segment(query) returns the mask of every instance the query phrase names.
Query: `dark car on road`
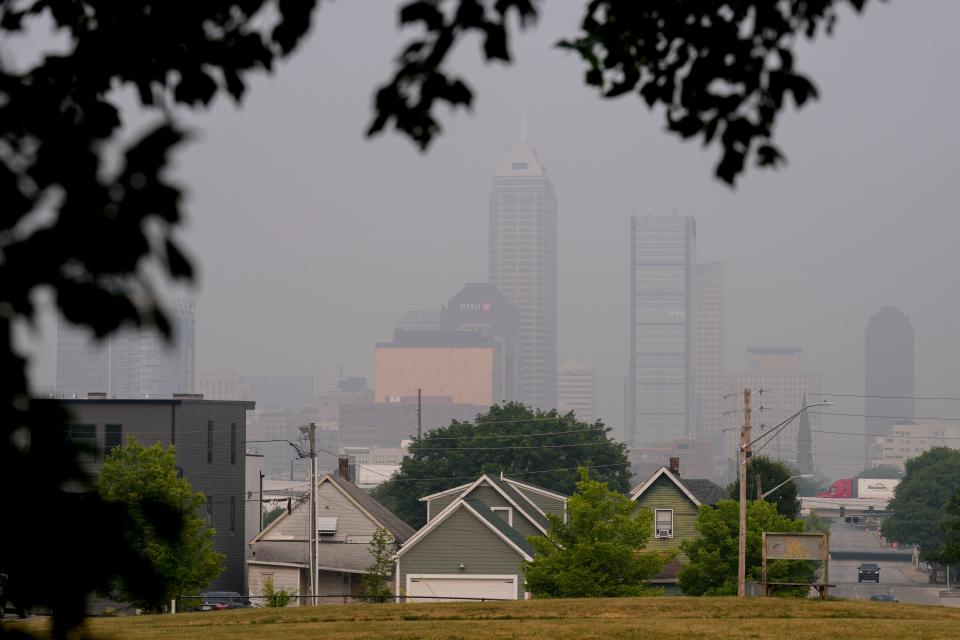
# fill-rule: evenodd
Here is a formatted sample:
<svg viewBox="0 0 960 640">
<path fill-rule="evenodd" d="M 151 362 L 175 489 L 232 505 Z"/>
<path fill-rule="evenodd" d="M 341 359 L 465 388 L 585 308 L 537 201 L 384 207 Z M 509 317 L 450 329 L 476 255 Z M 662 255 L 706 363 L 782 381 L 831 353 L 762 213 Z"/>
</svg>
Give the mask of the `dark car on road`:
<svg viewBox="0 0 960 640">
<path fill-rule="evenodd" d="M 870 601 L 894 602 L 898 602 L 897 598 L 896 598 L 891 594 L 876 594 L 870 597 Z"/>
<path fill-rule="evenodd" d="M 858 566 L 858 582 L 869 581 L 873 581 L 879 584 L 880 576 L 880 569 L 877 564 L 869 563 L 864 563 Z"/>
<path fill-rule="evenodd" d="M 201 594 L 199 606 L 195 607 L 201 611 L 223 610 L 250 607 L 251 603 L 249 599 L 241 594 L 236 592 L 220 591 L 203 592 Z"/>
</svg>

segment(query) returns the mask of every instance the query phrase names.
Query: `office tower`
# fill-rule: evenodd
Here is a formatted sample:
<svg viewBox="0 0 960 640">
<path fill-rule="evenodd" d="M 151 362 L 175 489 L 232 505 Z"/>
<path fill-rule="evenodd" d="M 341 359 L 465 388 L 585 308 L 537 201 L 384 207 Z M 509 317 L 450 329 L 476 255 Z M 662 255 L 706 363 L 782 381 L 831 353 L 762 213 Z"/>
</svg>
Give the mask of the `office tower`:
<svg viewBox="0 0 960 640">
<path fill-rule="evenodd" d="M 718 451 L 722 445 L 724 378 L 725 371 L 725 265 L 721 261 L 696 265 L 696 381 L 698 414 L 696 436 L 713 442 Z"/>
<path fill-rule="evenodd" d="M 512 401 L 518 397 L 517 379 L 520 318 L 516 307 L 491 283 L 467 283 L 440 311 L 440 322 L 443 329 L 450 331 L 474 331 L 496 343 L 498 352 L 497 369 L 495 375 L 500 382 L 495 386 L 493 402 Z"/>
<path fill-rule="evenodd" d="M 57 395 L 61 397 L 83 397 L 90 392 L 106 393 L 111 398 L 170 398 L 175 393 L 194 393 L 196 373 L 195 342 L 195 303 L 187 298 L 176 298 L 165 309 L 172 328 L 172 337 L 168 340 L 153 328 L 140 329 L 124 325 L 100 343 L 95 343 L 79 328 L 66 324 L 61 319 L 58 329 L 57 376 Z"/>
<path fill-rule="evenodd" d="M 572 362 L 564 362 L 559 366 L 558 383 L 558 412 L 564 415 L 570 411 L 574 411 L 576 418 L 581 421 L 592 423 L 596 420 L 596 384 L 595 373 L 592 363 Z"/>
<path fill-rule="evenodd" d="M 898 420 L 912 418 L 914 414 L 914 333 L 908 316 L 894 306 L 885 306 L 871 317 L 866 331 L 865 356 L 865 393 L 867 397 L 865 404 L 866 423 L 865 452 L 866 463 L 869 463 L 874 437 L 885 435 Z"/>
<path fill-rule="evenodd" d="M 631 446 L 666 442 L 696 434 L 695 358 L 696 300 L 695 257 L 696 231 L 694 217 L 642 215 L 631 218 L 631 297 L 629 397 L 626 436 Z"/>
<path fill-rule="evenodd" d="M 732 396 L 727 405 L 729 410 L 724 421 L 726 440 L 724 455 L 729 460 L 735 459 L 743 417 L 743 389 L 750 388 L 752 392 L 752 425 L 755 438 L 776 426 L 806 405 L 808 398 L 815 399 L 821 391 L 819 374 L 802 369 L 801 349 L 791 347 L 747 348 L 747 370 L 725 374 L 725 390 Z M 822 454 L 819 430 L 820 417 L 814 409 L 793 420 L 773 437 L 763 442 L 761 452 L 755 448 L 754 452 L 795 465 L 819 467 Z"/>
<path fill-rule="evenodd" d="M 519 316 L 518 371 L 516 384 L 518 400 L 532 407 L 547 410 L 556 408 L 557 358 L 557 255 L 558 235 L 557 199 L 546 171 L 526 137 L 525 126 L 521 126 L 521 137 L 503 161 L 493 179 L 489 203 L 489 281 L 516 306 Z"/>
</svg>

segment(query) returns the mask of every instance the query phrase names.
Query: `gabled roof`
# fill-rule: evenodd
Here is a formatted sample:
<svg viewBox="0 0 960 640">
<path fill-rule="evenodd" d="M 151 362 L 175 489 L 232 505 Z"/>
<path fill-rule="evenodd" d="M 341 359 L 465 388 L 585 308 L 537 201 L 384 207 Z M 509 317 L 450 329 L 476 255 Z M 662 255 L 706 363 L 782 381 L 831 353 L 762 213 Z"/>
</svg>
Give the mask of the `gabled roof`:
<svg viewBox="0 0 960 640">
<path fill-rule="evenodd" d="M 469 513 L 527 560 L 532 560 L 533 548 L 516 531 L 500 518 L 491 512 L 488 507 L 478 500 L 459 498 L 452 502 L 437 515 L 419 530 L 396 553 L 395 558 L 399 558 L 431 533 L 436 528 L 461 508 Z"/>
<path fill-rule="evenodd" d="M 515 488 L 520 489 L 528 490 L 535 493 L 556 499 L 566 503 L 568 499 L 568 496 L 546 489 L 537 485 L 519 481 L 509 477 L 503 477 L 504 480 Z"/>
<path fill-rule="evenodd" d="M 318 479 L 317 484 L 318 488 L 326 482 L 330 483 L 342 493 L 362 512 L 382 528 L 386 529 L 394 538 L 398 544 L 402 544 L 415 534 L 415 530 L 377 501 L 350 482 L 338 476 L 330 474 L 326 474 Z M 260 532 L 250 542 L 251 544 L 259 541 L 270 531 L 286 518 L 289 514 L 283 513 Z M 309 502 L 309 492 L 305 492 L 298 501 L 298 508 L 301 503 Z"/>
<path fill-rule="evenodd" d="M 508 480 L 499 478 L 491 474 L 486 474 L 479 477 L 476 481 L 423 497 L 419 501 L 427 501 L 447 495 L 456 493 L 459 497 L 468 497 L 475 488 L 483 484 L 488 485 L 503 496 L 514 508 L 544 534 L 549 530 L 550 524 L 543 512 L 536 505 L 520 492 L 513 487 Z"/>
<path fill-rule="evenodd" d="M 450 494 L 457 493 L 457 494 L 461 493 L 474 484 L 473 482 L 456 486 L 446 490 L 421 497 L 418 501 L 425 502 L 445 496 Z"/>
<path fill-rule="evenodd" d="M 723 489 L 709 480 L 703 479 L 686 479 L 682 480 L 670 471 L 667 467 L 661 466 L 653 475 L 634 489 L 629 496 L 631 500 L 635 501 L 660 478 L 666 476 L 696 506 L 703 504 L 712 505 L 725 497 Z"/>
</svg>

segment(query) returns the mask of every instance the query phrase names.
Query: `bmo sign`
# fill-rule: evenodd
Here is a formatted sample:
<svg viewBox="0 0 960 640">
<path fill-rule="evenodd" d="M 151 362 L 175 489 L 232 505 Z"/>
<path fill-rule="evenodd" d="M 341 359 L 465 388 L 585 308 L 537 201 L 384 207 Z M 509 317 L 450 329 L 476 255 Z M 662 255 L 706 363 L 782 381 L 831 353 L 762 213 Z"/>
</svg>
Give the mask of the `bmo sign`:
<svg viewBox="0 0 960 640">
<path fill-rule="evenodd" d="M 487 302 L 481 303 L 461 303 L 459 307 L 461 311 L 476 311 L 487 312 L 491 311 L 491 303 Z"/>
</svg>

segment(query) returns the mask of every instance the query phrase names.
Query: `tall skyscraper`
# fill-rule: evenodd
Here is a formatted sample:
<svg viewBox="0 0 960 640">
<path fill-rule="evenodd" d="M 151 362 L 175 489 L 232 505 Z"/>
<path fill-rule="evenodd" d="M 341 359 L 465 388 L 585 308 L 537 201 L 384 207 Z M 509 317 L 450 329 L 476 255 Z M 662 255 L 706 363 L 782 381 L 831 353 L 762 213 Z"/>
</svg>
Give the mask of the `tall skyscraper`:
<svg viewBox="0 0 960 640">
<path fill-rule="evenodd" d="M 725 371 L 725 265 L 721 262 L 697 264 L 696 293 L 696 345 L 697 437 L 714 442 L 719 453 L 722 446 L 724 377 Z"/>
<path fill-rule="evenodd" d="M 591 424 L 597 419 L 596 410 L 596 382 L 595 373 L 592 363 L 574 362 L 564 362 L 559 366 L 558 383 L 558 411 L 563 415 L 573 410 L 577 419 Z"/>
<path fill-rule="evenodd" d="M 104 340 L 96 343 L 84 329 L 68 324 L 61 319 L 58 329 L 56 394 L 61 397 L 84 397 L 91 392 L 105 393 L 111 398 L 159 398 L 170 397 L 175 393 L 194 393 L 196 373 L 195 344 L 195 303 L 187 298 L 176 298 L 166 309 L 172 328 L 172 341 L 167 341 L 155 330 L 123 327 Z"/>
<path fill-rule="evenodd" d="M 695 276 L 696 230 L 694 217 L 642 215 L 631 218 L 631 309 L 627 439 L 631 446 L 648 445 L 696 435 L 696 373 L 695 369 L 696 329 L 696 280 Z"/>
<path fill-rule="evenodd" d="M 894 306 L 883 306 L 870 320 L 866 330 L 865 355 L 865 404 L 866 424 L 865 451 L 866 465 L 870 462 L 874 437 L 888 434 L 890 427 L 897 423 L 897 418 L 913 418 L 914 412 L 914 333 L 908 316 Z"/>
<path fill-rule="evenodd" d="M 489 203 L 489 282 L 495 285 L 502 294 L 515 305 L 519 314 L 519 331 L 516 388 L 518 401 L 533 407 L 547 410 L 555 408 L 557 400 L 557 262 L 558 230 L 557 201 L 553 187 L 533 148 L 526 139 L 525 125 L 521 125 L 521 138 L 503 161 L 493 179 Z"/>
</svg>

